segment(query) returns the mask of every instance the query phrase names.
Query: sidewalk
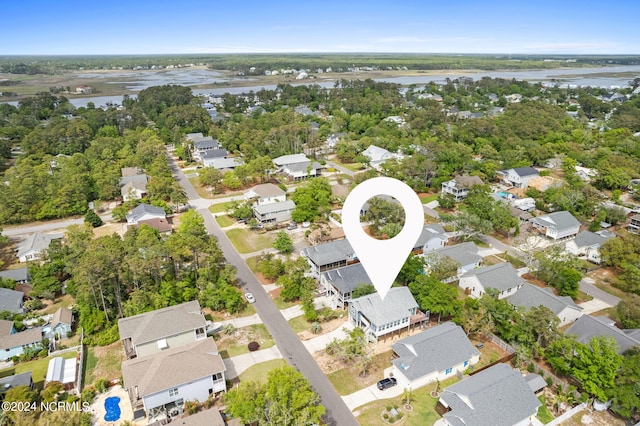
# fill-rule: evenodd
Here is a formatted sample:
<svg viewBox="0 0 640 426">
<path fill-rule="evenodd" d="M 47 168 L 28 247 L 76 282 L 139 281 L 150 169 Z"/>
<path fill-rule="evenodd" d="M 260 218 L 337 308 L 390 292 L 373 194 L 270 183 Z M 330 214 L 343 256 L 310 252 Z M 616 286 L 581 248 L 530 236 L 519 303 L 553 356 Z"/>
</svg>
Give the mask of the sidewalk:
<svg viewBox="0 0 640 426">
<path fill-rule="evenodd" d="M 222 326 L 229 324 L 232 324 L 236 328 L 240 328 L 256 324 L 262 323 L 257 313 L 250 316 L 245 317 L 241 317 L 228 320 L 221 321 Z"/>
<path fill-rule="evenodd" d="M 231 358 L 223 359 L 224 364 L 226 368 L 225 377 L 228 379 L 234 379 L 253 365 L 271 360 L 283 358 L 278 348 L 275 345 L 270 348 L 236 356 Z"/>
<path fill-rule="evenodd" d="M 300 304 L 287 308 L 280 311 L 284 317 L 287 321 L 293 318 L 303 315 L 304 313 Z M 326 296 L 319 296 L 314 299 L 314 305 L 317 310 L 322 308 L 328 306 Z"/>
</svg>

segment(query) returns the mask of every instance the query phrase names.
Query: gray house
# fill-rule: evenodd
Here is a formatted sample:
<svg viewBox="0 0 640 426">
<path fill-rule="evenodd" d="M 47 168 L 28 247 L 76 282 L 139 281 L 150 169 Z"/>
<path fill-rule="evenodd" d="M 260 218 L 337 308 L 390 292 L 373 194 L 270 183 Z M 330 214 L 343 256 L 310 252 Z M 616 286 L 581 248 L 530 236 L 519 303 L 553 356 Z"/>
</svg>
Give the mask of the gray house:
<svg viewBox="0 0 640 426">
<path fill-rule="evenodd" d="M 446 322 L 415 335 L 400 340 L 392 346 L 394 353 L 392 373 L 398 381 L 401 388 L 416 389 L 437 380 L 444 380 L 453 376 L 457 373 L 462 372 L 479 361 L 480 354 L 476 348 L 472 345 L 464 331 L 461 327 L 452 322 Z"/>
<path fill-rule="evenodd" d="M 164 209 L 144 203 L 142 203 L 135 207 L 130 213 L 126 215 L 127 224 L 132 225 L 136 225 L 139 221 L 152 219 L 157 218 L 166 219 L 166 214 Z"/>
<path fill-rule="evenodd" d="M 329 306 L 333 309 L 343 309 L 350 300 L 353 290 L 361 284 L 373 284 L 361 263 L 351 265 L 323 272 L 320 276 L 320 282 L 324 289 L 329 302 Z"/>
<path fill-rule="evenodd" d="M 427 253 L 445 246 L 448 241 L 448 238 L 444 229 L 441 224 L 431 224 L 425 226 L 414 246 L 413 251 L 417 253 Z"/>
<path fill-rule="evenodd" d="M 478 373 L 448 387 L 441 393 L 439 403 L 442 409 L 446 411 L 443 416 L 443 424 L 449 426 L 526 426 L 530 425 L 541 403 L 536 397 L 519 370 L 514 369 L 507 365 L 500 363 Z"/>
<path fill-rule="evenodd" d="M 19 284 L 23 284 L 28 283 L 30 279 L 27 267 L 12 269 L 0 271 L 0 277 L 6 279 L 12 280 Z"/>
<path fill-rule="evenodd" d="M 355 326 L 363 329 L 368 340 L 377 342 L 378 338 L 398 330 L 408 330 L 411 326 L 420 324 L 428 320 L 427 316 L 418 309 L 418 305 L 408 288 L 403 286 L 391 288 L 383 302 L 377 292 L 349 301 L 349 320 Z"/>
<path fill-rule="evenodd" d="M 508 300 L 513 305 L 527 309 L 535 307 L 544 306 L 553 312 L 560 320 L 559 327 L 573 322 L 582 316 L 583 308 L 573 302 L 571 298 L 567 296 L 560 297 L 553 294 L 552 290 L 548 288 L 543 288 L 527 283 L 516 291 Z"/>
<path fill-rule="evenodd" d="M 607 231 L 600 231 L 596 233 L 586 230 L 577 234 L 575 238 L 566 243 L 565 250 L 570 253 L 579 257 L 582 257 L 591 262 L 598 264 L 600 264 L 601 260 L 599 249 L 607 240 L 615 237 L 615 234 Z"/>
<path fill-rule="evenodd" d="M 14 313 L 23 313 L 23 309 L 24 293 L 20 291 L 17 291 L 5 288 L 0 288 L 0 311 L 8 311 Z"/>
<path fill-rule="evenodd" d="M 479 267 L 482 261 L 482 256 L 478 254 L 478 248 L 473 242 L 467 242 L 455 245 L 443 247 L 432 251 L 426 254 L 425 260 L 427 268 L 429 267 L 429 262 L 438 261 L 443 258 L 447 257 L 460 264 L 459 265 L 456 275 L 445 281 L 452 281 L 456 279 L 467 272 Z"/>
<path fill-rule="evenodd" d="M 201 311 L 198 301 L 193 301 L 125 318 L 118 319 L 118 325 L 120 337 L 122 339 L 126 354 L 129 359 L 158 353 L 170 348 L 179 347 L 194 342 L 206 339 L 206 320 Z"/>
<path fill-rule="evenodd" d="M 459 283 L 459 287 L 472 297 L 479 298 L 487 292 L 487 289 L 492 288 L 499 291 L 498 298 L 499 299 L 511 296 L 520 288 L 524 285 L 526 281 L 520 277 L 514 267 L 509 262 L 505 262 L 468 271 L 460 277 Z"/>
<path fill-rule="evenodd" d="M 619 348 L 618 353 L 622 354 L 627 350 L 635 346 L 640 346 L 640 337 L 631 330 L 622 330 L 616 327 L 614 321 L 604 317 L 594 317 L 590 315 L 583 315 L 573 323 L 565 332 L 566 335 L 575 335 L 577 341 L 583 343 L 587 344 L 592 337 L 612 337 L 616 342 Z"/>
<path fill-rule="evenodd" d="M 253 207 L 254 216 L 257 221 L 262 224 L 275 224 L 290 221 L 291 219 L 291 214 L 296 206 L 294 200 L 285 200 L 287 201 L 255 205 Z"/>
<path fill-rule="evenodd" d="M 308 260 L 311 270 L 313 276 L 319 277 L 322 272 L 346 266 L 357 261 L 357 257 L 353 249 L 347 239 L 342 239 L 302 249 L 299 253 Z"/>
<path fill-rule="evenodd" d="M 455 196 L 456 203 L 460 201 L 467 197 L 470 189 L 476 185 L 482 185 L 483 181 L 477 176 L 458 176 L 451 180 L 446 182 L 442 183 L 441 191 L 442 195 L 449 194 Z"/>
<path fill-rule="evenodd" d="M 32 378 L 32 374 L 31 370 L 26 372 L 1 378 L 0 379 L 0 401 L 4 400 L 4 395 L 9 389 L 14 388 L 20 386 L 27 386 L 30 390 L 34 390 L 34 384 Z"/>
<path fill-rule="evenodd" d="M 534 228 L 538 230 L 546 236 L 554 240 L 570 238 L 578 234 L 581 223 L 567 211 L 559 211 L 532 218 L 531 223 Z"/>
<path fill-rule="evenodd" d="M 61 233 L 46 234 L 37 232 L 32 234 L 24 240 L 17 244 L 16 248 L 17 256 L 21 262 L 31 261 L 40 259 L 42 255 L 48 248 L 51 242 L 55 239 L 62 239 L 65 235 Z"/>
</svg>

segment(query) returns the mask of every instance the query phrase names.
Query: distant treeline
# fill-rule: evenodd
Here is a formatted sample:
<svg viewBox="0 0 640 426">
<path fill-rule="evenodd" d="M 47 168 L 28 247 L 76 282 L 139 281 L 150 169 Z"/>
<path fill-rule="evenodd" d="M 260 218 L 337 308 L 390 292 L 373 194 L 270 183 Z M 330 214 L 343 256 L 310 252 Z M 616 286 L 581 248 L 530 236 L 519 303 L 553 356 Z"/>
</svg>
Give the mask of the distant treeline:
<svg viewBox="0 0 640 426">
<path fill-rule="evenodd" d="M 313 70 L 330 68 L 334 71 L 343 71 L 355 67 L 372 67 L 381 69 L 405 67 L 412 70 L 475 69 L 487 70 L 502 69 L 556 68 L 560 65 L 578 67 L 599 65 L 640 65 L 640 56 L 621 55 L 497 55 L 395 54 L 358 53 L 354 54 L 251 54 L 199 55 L 81 56 L 10 56 L 0 57 L 0 72 L 15 74 L 52 74 L 66 70 L 99 69 L 127 69 L 189 64 L 206 65 L 213 69 L 249 73 L 252 67 L 257 74 L 268 69 L 302 69 Z"/>
</svg>

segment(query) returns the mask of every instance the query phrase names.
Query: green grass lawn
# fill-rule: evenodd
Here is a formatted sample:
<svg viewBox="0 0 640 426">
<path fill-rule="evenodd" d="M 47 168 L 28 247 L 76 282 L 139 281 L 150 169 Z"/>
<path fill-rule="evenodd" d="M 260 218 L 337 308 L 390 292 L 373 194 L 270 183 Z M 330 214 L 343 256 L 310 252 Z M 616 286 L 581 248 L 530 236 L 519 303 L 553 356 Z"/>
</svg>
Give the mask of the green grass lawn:
<svg viewBox="0 0 640 426">
<path fill-rule="evenodd" d="M 82 372 L 83 376 L 83 384 L 85 385 L 93 383 L 93 374 L 99 360 L 95 354 L 93 348 L 87 347 L 85 354 L 86 358 L 85 359 L 84 367 Z"/>
<path fill-rule="evenodd" d="M 356 172 L 360 171 L 364 169 L 364 166 L 360 163 L 359 162 L 353 163 L 343 163 L 335 159 L 335 163 L 340 165 L 346 168 L 351 171 Z"/>
<path fill-rule="evenodd" d="M 285 309 L 289 308 L 298 304 L 298 302 L 294 301 L 285 301 L 280 297 L 276 297 L 278 298 L 273 299 L 273 302 L 279 310 Z"/>
<path fill-rule="evenodd" d="M 246 229 L 237 228 L 226 231 L 226 234 L 236 249 L 241 253 L 249 253 L 259 251 L 273 247 L 273 243 L 275 238 L 275 235 L 268 233 L 261 234 L 255 231 Z"/>
<path fill-rule="evenodd" d="M 289 320 L 288 322 L 290 326 L 295 333 L 298 333 L 311 328 L 311 323 L 307 321 L 304 317 L 305 316 L 299 316 Z"/>
<path fill-rule="evenodd" d="M 223 228 L 233 225 L 236 221 L 234 219 L 227 215 L 216 216 L 216 220 L 222 229 Z"/>
<path fill-rule="evenodd" d="M 210 212 L 214 214 L 216 213 L 220 213 L 228 211 L 233 205 L 236 202 L 230 201 L 228 202 L 220 203 L 211 205 L 209 208 Z"/>
<path fill-rule="evenodd" d="M 270 348 L 275 344 L 273 339 L 263 324 L 256 324 L 248 327 L 244 327 L 229 335 L 219 335 L 216 339 L 222 358 L 230 358 L 235 356 L 244 354 L 249 352 L 247 345 L 252 341 L 257 341 L 260 345 L 260 350 Z"/>
<path fill-rule="evenodd" d="M 249 267 L 254 274 L 258 272 L 258 263 L 260 256 L 256 256 L 246 259 L 247 266 Z"/>
<path fill-rule="evenodd" d="M 422 203 L 422 204 L 426 204 L 432 201 L 437 200 L 439 194 L 420 194 L 419 197 Z"/>
<path fill-rule="evenodd" d="M 500 256 L 504 257 L 509 263 L 511 263 L 514 268 L 521 268 L 527 266 L 523 261 L 505 253 Z"/>
<path fill-rule="evenodd" d="M 0 377 L 5 377 L 30 371 L 32 372 L 32 379 L 37 389 L 42 390 L 44 386 L 44 382 L 48 367 L 49 361 L 53 358 L 44 358 L 28 362 L 22 362 L 6 369 L 0 371 Z M 70 351 L 59 355 L 66 359 L 74 358 L 77 357 L 78 353 L 74 351 Z"/>
<path fill-rule="evenodd" d="M 361 377 L 357 368 L 353 366 L 341 369 L 328 375 L 329 380 L 340 395 L 347 395 L 376 383 L 383 378 L 385 368 L 389 366 L 392 353 L 392 350 L 374 356 L 370 369 L 366 377 Z"/>
<path fill-rule="evenodd" d="M 381 414 L 388 405 L 397 405 L 404 414 L 401 425 L 417 426 L 432 425 L 441 417 L 435 410 L 439 398 L 432 398 L 429 393 L 436 388 L 436 384 L 433 383 L 413 391 L 412 394 L 411 411 L 406 410 L 403 406 L 401 396 L 393 398 L 379 400 L 369 403 L 357 409 L 361 413 L 357 418 L 358 422 L 363 425 L 374 426 L 388 424 L 381 419 Z M 457 378 L 453 378 L 440 383 L 442 389 L 456 382 Z"/>
<path fill-rule="evenodd" d="M 198 194 L 201 198 L 209 199 L 212 198 L 210 189 L 207 189 L 200 184 L 199 177 L 190 177 L 192 178 L 188 178 L 188 179 Z"/>
<path fill-rule="evenodd" d="M 241 382 L 250 381 L 258 382 L 262 384 L 266 383 L 268 374 L 271 370 L 284 367 L 288 365 L 284 359 L 276 359 L 257 364 L 251 367 L 241 374 L 240 374 L 239 378 Z"/>
<path fill-rule="evenodd" d="M 540 401 L 542 405 L 538 408 L 537 419 L 544 424 L 546 424 L 550 422 L 555 419 L 554 418 L 552 414 L 551 414 L 546 406 L 546 402 L 545 397 L 544 395 L 540 395 L 538 398 Z"/>
</svg>

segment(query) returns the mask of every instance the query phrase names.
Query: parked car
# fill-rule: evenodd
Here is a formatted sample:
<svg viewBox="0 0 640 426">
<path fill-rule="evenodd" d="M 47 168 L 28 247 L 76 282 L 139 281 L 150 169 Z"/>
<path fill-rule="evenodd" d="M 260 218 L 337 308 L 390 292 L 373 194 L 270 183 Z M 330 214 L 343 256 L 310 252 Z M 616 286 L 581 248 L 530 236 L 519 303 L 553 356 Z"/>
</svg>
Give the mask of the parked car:
<svg viewBox="0 0 640 426">
<path fill-rule="evenodd" d="M 297 223 L 295 222 L 291 222 L 287 227 L 286 229 L 289 230 L 293 230 L 297 229 Z"/>
<path fill-rule="evenodd" d="M 386 378 L 381 380 L 377 383 L 377 385 L 378 389 L 382 391 L 386 389 L 390 388 L 396 385 L 397 385 L 397 379 L 393 378 Z"/>
<path fill-rule="evenodd" d="M 255 298 L 252 293 L 246 293 L 245 295 L 245 299 L 246 299 L 248 303 L 253 304 L 251 303 L 255 303 Z"/>
</svg>

